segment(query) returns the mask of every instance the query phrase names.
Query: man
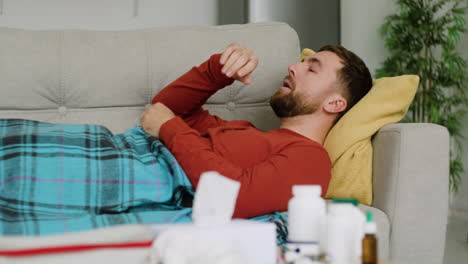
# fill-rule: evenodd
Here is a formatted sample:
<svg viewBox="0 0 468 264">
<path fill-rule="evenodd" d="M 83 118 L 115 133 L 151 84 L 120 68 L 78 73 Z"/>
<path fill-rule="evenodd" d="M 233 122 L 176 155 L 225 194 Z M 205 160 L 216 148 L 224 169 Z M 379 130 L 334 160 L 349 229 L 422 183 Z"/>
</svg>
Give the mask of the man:
<svg viewBox="0 0 468 264">
<path fill-rule="evenodd" d="M 351 52 L 340 46 L 324 46 L 318 53 L 308 56 L 302 62 L 288 66 L 288 74 L 284 79 L 282 86 L 271 98 L 270 103 L 274 111 L 281 121 L 280 129 L 264 132 L 257 129 L 248 121 L 226 121 L 211 115 L 201 107 L 212 94 L 237 80 L 247 84 L 252 84 L 251 74 L 258 64 L 258 59 L 251 50 L 236 44 L 230 44 L 223 53 L 211 56 L 209 60 L 191 70 L 170 84 L 155 96 L 150 107 L 141 116 L 141 126 L 146 132 L 161 139 L 177 159 L 192 183 L 196 187 L 201 173 L 205 171 L 217 171 L 223 175 L 240 182 L 241 187 L 233 217 L 247 218 L 278 211 L 285 211 L 291 195 L 291 187 L 296 184 L 317 184 L 322 186 L 322 194 L 326 193 L 331 175 L 331 163 L 327 153 L 322 145 L 328 132 L 340 117 L 371 89 L 372 81 L 369 71 L 361 59 Z"/>
</svg>

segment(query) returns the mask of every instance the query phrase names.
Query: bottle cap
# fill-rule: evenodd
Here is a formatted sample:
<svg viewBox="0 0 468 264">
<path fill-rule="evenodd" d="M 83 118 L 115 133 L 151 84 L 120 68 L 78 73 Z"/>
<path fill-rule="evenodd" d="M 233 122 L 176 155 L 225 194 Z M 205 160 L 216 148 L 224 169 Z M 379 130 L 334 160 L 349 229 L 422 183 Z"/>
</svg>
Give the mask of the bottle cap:
<svg viewBox="0 0 468 264">
<path fill-rule="evenodd" d="M 367 218 L 365 225 L 365 233 L 368 234 L 376 234 L 377 230 L 377 228 L 376 224 L 373 219 L 373 215 L 371 211 L 367 211 L 366 214 L 366 220 Z"/>
<path fill-rule="evenodd" d="M 347 203 L 351 204 L 355 206 L 358 206 L 358 199 L 354 198 L 336 198 L 332 200 L 332 203 L 336 204 L 341 203 Z"/>
<path fill-rule="evenodd" d="M 296 196 L 310 195 L 315 196 L 320 196 L 322 191 L 320 185 L 294 185 L 292 188 L 293 195 Z"/>
</svg>

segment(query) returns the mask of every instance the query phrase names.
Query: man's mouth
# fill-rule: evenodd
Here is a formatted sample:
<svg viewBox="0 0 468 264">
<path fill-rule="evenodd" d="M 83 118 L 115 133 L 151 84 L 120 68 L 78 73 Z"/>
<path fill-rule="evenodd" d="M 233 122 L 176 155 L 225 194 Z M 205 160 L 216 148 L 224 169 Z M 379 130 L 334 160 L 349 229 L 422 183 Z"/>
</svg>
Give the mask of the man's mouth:
<svg viewBox="0 0 468 264">
<path fill-rule="evenodd" d="M 289 76 L 287 76 L 283 81 L 283 87 L 287 88 L 291 90 L 293 90 L 294 86 L 293 88 L 293 84 L 292 81 L 291 81 Z"/>
</svg>

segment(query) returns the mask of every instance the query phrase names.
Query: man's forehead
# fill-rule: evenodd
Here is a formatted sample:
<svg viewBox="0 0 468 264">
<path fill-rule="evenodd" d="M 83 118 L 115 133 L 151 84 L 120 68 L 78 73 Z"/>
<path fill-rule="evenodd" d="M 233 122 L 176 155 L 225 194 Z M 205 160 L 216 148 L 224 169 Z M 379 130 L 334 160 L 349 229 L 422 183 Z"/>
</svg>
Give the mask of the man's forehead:
<svg viewBox="0 0 468 264">
<path fill-rule="evenodd" d="M 339 57 L 339 56 L 334 53 L 330 51 L 321 51 L 316 53 L 315 53 L 308 56 L 303 60 L 308 61 L 320 60 L 321 64 L 325 65 L 329 67 L 339 67 L 343 66 L 342 60 Z"/>
</svg>

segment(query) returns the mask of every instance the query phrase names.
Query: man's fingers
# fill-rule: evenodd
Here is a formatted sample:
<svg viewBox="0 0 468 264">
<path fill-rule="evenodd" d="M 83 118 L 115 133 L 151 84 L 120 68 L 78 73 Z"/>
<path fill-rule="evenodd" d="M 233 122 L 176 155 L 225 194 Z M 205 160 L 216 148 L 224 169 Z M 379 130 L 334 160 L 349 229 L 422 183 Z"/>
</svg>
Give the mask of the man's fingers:
<svg viewBox="0 0 468 264">
<path fill-rule="evenodd" d="M 258 57 L 254 55 L 252 50 L 241 46 L 235 43 L 228 46 L 223 53 L 220 58 L 220 62 L 224 67 L 220 71 L 228 77 L 232 77 L 246 84 L 250 84 L 252 81 L 250 75 L 255 69 L 258 63 Z"/>
<path fill-rule="evenodd" d="M 238 70 L 244 67 L 248 62 L 248 58 L 245 56 L 241 56 L 234 62 L 226 72 L 226 74 L 229 78 L 230 77 L 238 72 Z"/>
<path fill-rule="evenodd" d="M 237 75 L 240 77 L 246 76 L 251 74 L 255 69 L 257 67 L 258 61 L 258 60 L 254 58 L 250 60 L 249 60 L 247 64 L 245 64 L 242 68 L 237 71 Z"/>
<path fill-rule="evenodd" d="M 232 76 L 232 72 L 231 69 L 232 65 L 234 65 L 239 58 L 240 57 L 242 56 L 242 52 L 238 50 L 237 50 L 230 55 L 221 71 L 225 74 L 231 73 Z"/>
<path fill-rule="evenodd" d="M 234 43 L 228 46 L 222 54 L 221 58 L 220 59 L 220 63 L 224 65 L 230 56 L 239 46 L 238 44 Z"/>
</svg>

